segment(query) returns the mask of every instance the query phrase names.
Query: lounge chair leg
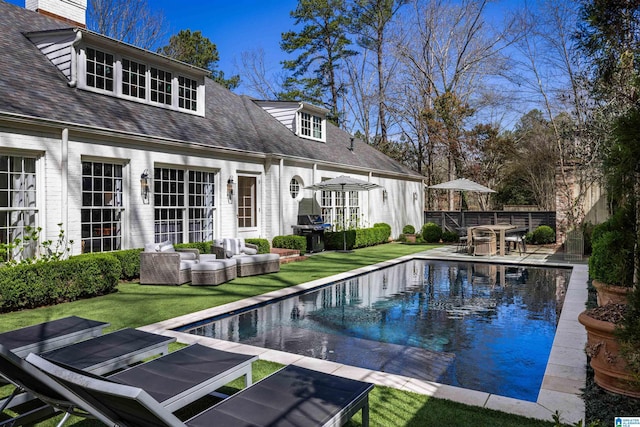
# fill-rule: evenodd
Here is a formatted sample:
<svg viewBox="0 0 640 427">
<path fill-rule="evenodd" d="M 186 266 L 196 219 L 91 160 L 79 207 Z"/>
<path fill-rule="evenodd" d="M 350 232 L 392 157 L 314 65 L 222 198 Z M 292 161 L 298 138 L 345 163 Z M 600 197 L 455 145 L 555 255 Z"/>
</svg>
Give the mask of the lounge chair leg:
<svg viewBox="0 0 640 427">
<path fill-rule="evenodd" d="M 63 424 L 67 421 L 71 414 L 68 412 L 67 411 L 61 420 L 57 425 L 57 427 L 62 427 Z"/>
<path fill-rule="evenodd" d="M 368 427 L 369 425 L 369 405 L 368 396 L 367 399 L 365 403 L 362 408 L 362 427 Z"/>
<path fill-rule="evenodd" d="M 15 387 L 13 391 L 10 396 L 3 400 L 2 406 L 0 408 L 0 413 L 4 412 L 4 411 L 9 404 L 16 395 L 22 392 L 22 389 Z"/>
</svg>

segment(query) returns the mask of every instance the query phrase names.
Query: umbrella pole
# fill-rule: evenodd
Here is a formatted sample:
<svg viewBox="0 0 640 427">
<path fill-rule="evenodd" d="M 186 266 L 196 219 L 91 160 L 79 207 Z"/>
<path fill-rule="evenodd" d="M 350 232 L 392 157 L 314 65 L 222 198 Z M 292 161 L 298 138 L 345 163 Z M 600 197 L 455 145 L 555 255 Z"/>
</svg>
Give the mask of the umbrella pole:
<svg viewBox="0 0 640 427">
<path fill-rule="evenodd" d="M 346 200 L 346 195 L 344 192 L 344 183 L 342 186 L 343 200 L 342 205 L 343 203 L 343 251 L 346 252 L 346 212 L 345 208 Z"/>
</svg>

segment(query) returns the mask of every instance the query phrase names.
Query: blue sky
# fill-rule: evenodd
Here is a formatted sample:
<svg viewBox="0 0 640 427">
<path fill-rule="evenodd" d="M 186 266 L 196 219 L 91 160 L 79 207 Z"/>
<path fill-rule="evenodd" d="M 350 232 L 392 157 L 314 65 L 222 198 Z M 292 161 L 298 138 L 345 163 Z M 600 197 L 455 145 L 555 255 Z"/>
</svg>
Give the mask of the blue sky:
<svg viewBox="0 0 640 427">
<path fill-rule="evenodd" d="M 241 52 L 261 48 L 266 52 L 265 62 L 272 67 L 280 68 L 280 61 L 285 58 L 279 47 L 282 33 L 293 28 L 294 22 L 289 13 L 296 8 L 297 0 L 233 0 L 148 0 L 149 6 L 154 9 L 161 9 L 165 15 L 167 26 L 167 37 L 184 29 L 199 30 L 214 43 L 217 45 L 220 56 L 219 69 L 229 75 L 235 72 L 234 59 L 239 63 Z M 6 0 L 10 3 L 23 7 L 26 0 Z"/>
</svg>

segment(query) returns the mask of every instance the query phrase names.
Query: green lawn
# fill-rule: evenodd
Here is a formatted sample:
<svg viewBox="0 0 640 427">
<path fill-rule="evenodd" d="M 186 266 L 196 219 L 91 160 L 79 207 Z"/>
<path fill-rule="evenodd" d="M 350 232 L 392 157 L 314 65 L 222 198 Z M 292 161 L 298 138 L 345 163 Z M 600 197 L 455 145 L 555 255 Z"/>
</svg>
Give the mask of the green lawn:
<svg viewBox="0 0 640 427">
<path fill-rule="evenodd" d="M 425 250 L 430 247 L 414 245 L 388 244 L 369 248 L 359 249 L 350 254 L 326 253 L 315 255 L 303 262 L 283 265 L 279 273 L 237 279 L 217 287 L 165 286 L 142 286 L 136 283 L 120 283 L 116 293 L 96 298 L 36 309 L 0 315 L 0 332 L 70 315 L 76 315 L 111 323 L 111 330 L 127 327 L 137 327 L 282 288 L 339 273 L 405 255 Z M 543 422 L 420 395 L 377 386 L 371 394 L 370 426 L 421 426 L 446 424 L 452 426 L 552 426 L 553 422 Z M 279 365 L 259 360 L 254 365 L 254 380 L 258 379 L 278 369 Z M 78 427 L 97 425 L 94 421 L 75 419 L 65 424 Z M 56 425 L 54 419 L 37 425 L 47 427 Z M 360 425 L 359 415 L 349 425 Z M 237 385 L 232 384 L 230 390 L 237 389 Z"/>
</svg>

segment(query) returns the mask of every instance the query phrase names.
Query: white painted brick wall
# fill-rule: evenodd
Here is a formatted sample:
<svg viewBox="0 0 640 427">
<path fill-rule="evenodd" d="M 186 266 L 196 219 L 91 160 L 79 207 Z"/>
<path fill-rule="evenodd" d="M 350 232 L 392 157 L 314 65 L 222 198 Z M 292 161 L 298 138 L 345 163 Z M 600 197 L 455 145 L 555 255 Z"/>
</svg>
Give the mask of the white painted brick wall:
<svg viewBox="0 0 640 427">
<path fill-rule="evenodd" d="M 25 4 L 25 8 L 33 11 L 42 10 L 73 21 L 82 24 L 86 24 L 86 18 L 87 0 L 26 0 Z"/>
</svg>

